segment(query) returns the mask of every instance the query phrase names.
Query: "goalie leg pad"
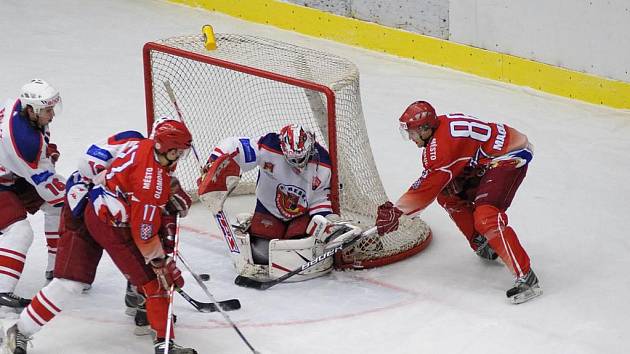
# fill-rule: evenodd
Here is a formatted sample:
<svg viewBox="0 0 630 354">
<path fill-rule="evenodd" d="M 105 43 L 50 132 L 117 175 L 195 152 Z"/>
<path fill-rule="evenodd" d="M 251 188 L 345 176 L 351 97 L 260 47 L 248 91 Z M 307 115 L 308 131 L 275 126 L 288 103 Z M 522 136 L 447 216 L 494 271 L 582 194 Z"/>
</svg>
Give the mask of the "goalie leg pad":
<svg viewBox="0 0 630 354">
<path fill-rule="evenodd" d="M 271 241 L 269 245 L 269 277 L 273 279 L 278 278 L 291 271 L 314 259 L 323 253 L 323 244 L 317 243 L 315 237 L 309 237 L 300 239 L 282 240 L 276 239 Z M 333 257 L 331 257 L 306 270 L 302 273 L 295 275 L 286 281 L 289 282 L 301 281 L 321 276 L 331 271 L 333 264 Z"/>
<path fill-rule="evenodd" d="M 239 275 L 256 279 L 265 280 L 269 279 L 268 268 L 267 264 L 255 264 L 251 246 L 250 237 L 249 233 L 237 231 L 234 235 L 240 251 L 240 253 L 232 253 L 232 258 L 234 265 L 236 271 Z"/>
</svg>

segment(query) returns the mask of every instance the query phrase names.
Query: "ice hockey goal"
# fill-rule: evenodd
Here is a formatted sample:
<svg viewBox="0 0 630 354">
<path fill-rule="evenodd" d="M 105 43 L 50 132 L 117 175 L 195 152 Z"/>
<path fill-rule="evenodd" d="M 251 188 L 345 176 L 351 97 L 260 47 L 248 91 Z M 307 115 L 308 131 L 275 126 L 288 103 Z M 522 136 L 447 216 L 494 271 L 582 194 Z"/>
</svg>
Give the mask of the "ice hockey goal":
<svg viewBox="0 0 630 354">
<path fill-rule="evenodd" d="M 180 111 L 193 135 L 194 145 L 202 162 L 206 160 L 214 145 L 227 136 L 260 136 L 290 123 L 298 123 L 313 130 L 318 141 L 329 149 L 333 167 L 333 180 L 331 194 L 334 209 L 342 216 L 366 228 L 374 225 L 376 207 L 387 200 L 372 154 L 363 116 L 359 88 L 359 73 L 355 65 L 347 60 L 327 53 L 254 36 L 231 34 L 216 34 L 217 49 L 209 51 L 205 47 L 204 35 L 193 35 L 170 38 L 146 44 L 143 50 L 147 115 L 147 121 L 149 128 L 154 118 L 166 115 L 178 116 L 165 87 L 169 83 L 175 95 Z M 430 229 L 424 221 L 404 217 L 399 231 L 380 237 L 376 236 L 362 241 L 335 260 L 338 268 L 368 268 L 388 264 L 415 254 L 427 246 L 431 238 Z M 178 175 L 186 190 L 194 191 L 199 169 L 198 162 L 192 157 L 178 165 Z M 253 193 L 257 171 L 245 173 L 237 193 Z"/>
</svg>

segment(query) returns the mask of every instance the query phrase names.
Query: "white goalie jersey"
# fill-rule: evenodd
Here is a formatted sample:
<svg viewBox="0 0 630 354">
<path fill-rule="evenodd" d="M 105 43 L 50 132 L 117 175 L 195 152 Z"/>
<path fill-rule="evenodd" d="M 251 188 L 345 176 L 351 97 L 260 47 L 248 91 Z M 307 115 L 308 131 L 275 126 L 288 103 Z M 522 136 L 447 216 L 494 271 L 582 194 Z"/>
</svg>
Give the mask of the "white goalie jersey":
<svg viewBox="0 0 630 354">
<path fill-rule="evenodd" d="M 257 139 L 245 137 L 233 137 L 225 139 L 215 147 L 210 158 L 214 160 L 222 155 L 237 152 L 234 158 L 243 172 L 259 167 L 258 179 L 256 188 L 257 208 L 263 207 L 270 213 L 281 220 L 288 221 L 304 214 L 325 216 L 333 212 L 330 199 L 331 164 L 328 151 L 315 142 L 315 150 L 304 169 L 298 169 L 289 165 L 286 161 L 280 146 L 280 141 L 277 133 L 270 133 Z"/>
</svg>

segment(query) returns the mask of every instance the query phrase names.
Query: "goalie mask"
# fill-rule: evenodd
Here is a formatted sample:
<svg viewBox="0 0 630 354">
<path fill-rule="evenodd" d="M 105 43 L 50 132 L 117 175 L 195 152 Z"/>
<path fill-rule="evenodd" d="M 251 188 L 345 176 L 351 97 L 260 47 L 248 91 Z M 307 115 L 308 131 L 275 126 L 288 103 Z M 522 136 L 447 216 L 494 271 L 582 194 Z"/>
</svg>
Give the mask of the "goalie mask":
<svg viewBox="0 0 630 354">
<path fill-rule="evenodd" d="M 19 99 L 23 109 L 28 105 L 32 107 L 35 114 L 38 115 L 43 109 L 50 108 L 54 109 L 55 114 L 61 114 L 62 110 L 62 102 L 59 91 L 43 80 L 39 79 L 33 79 L 22 87 L 20 92 Z"/>
<path fill-rule="evenodd" d="M 306 130 L 301 125 L 291 124 L 282 128 L 279 135 L 281 149 L 286 160 L 291 166 L 301 169 L 305 167 L 314 151 L 315 141 L 313 133 Z"/>
<path fill-rule="evenodd" d="M 176 150 L 179 152 L 178 157 L 185 157 L 192 145 L 192 136 L 187 127 L 180 121 L 169 118 L 160 118 L 154 122 L 152 132 L 150 136 L 155 142 L 155 148 L 159 154 L 166 154 L 171 150 Z"/>
</svg>

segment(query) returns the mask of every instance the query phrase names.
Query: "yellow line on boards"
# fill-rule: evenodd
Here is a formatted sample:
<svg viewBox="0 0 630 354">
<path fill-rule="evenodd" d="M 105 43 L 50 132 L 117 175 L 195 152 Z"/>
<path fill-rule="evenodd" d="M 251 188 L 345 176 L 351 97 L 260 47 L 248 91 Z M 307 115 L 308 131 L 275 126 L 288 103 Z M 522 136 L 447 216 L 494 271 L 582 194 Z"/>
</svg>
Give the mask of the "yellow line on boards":
<svg viewBox="0 0 630 354">
<path fill-rule="evenodd" d="M 518 57 L 473 47 L 363 21 L 331 14 L 319 10 L 273 0 L 168 0 L 172 2 L 219 12 L 252 22 L 266 24 L 304 34 L 332 40 L 343 43 L 453 69 L 491 79 L 517 85 L 530 87 L 548 93 L 612 107 L 630 109 L 630 83 L 600 77 L 566 69 Z"/>
</svg>

